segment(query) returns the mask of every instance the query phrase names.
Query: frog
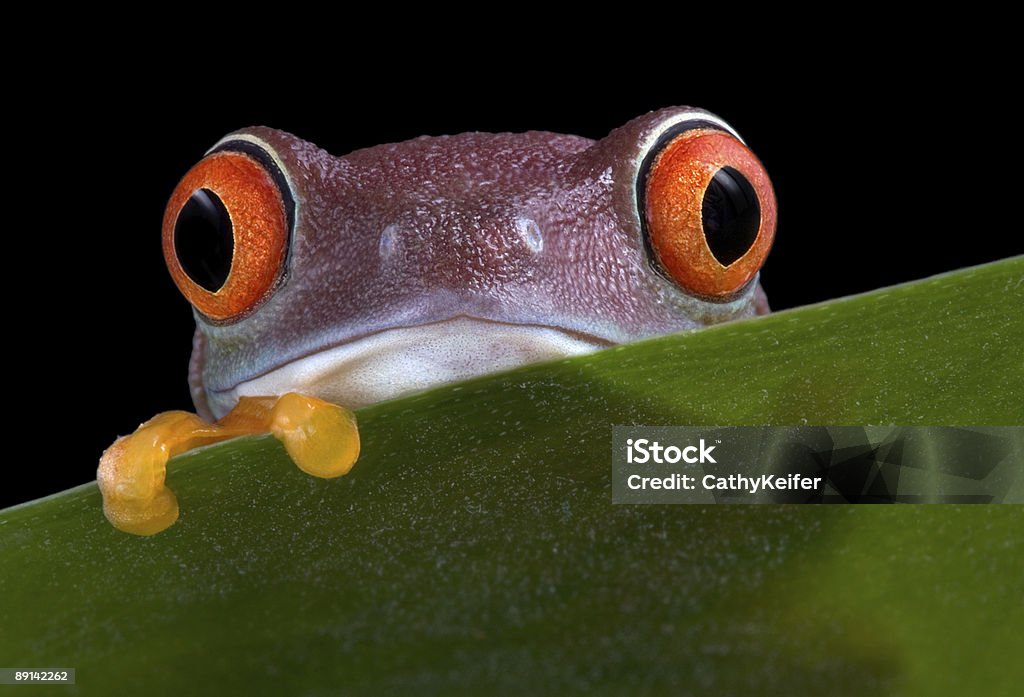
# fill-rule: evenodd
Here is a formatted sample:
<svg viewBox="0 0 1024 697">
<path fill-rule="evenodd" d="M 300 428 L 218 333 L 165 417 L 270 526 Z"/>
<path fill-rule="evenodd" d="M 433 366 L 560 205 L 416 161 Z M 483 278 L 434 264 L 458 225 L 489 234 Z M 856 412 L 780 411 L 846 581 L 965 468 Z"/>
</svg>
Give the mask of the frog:
<svg viewBox="0 0 1024 697">
<path fill-rule="evenodd" d="M 272 433 L 301 471 L 328 479 L 349 473 L 360 451 L 356 408 L 530 363 L 575 356 L 654 336 L 704 327 L 770 312 L 759 274 L 774 240 L 777 214 L 776 196 L 764 167 L 732 126 L 709 110 L 672 106 L 637 117 L 600 139 L 538 131 L 425 136 L 335 156 L 289 133 L 267 127 L 243 128 L 220 139 L 182 178 L 168 200 L 162 223 L 163 256 L 175 284 L 191 305 L 196 323 L 188 379 L 196 412 L 162 412 L 105 450 L 96 473 L 106 517 L 117 529 L 148 536 L 169 528 L 179 517 L 178 499 L 166 484 L 167 459 L 188 450 L 247 434 Z"/>
</svg>

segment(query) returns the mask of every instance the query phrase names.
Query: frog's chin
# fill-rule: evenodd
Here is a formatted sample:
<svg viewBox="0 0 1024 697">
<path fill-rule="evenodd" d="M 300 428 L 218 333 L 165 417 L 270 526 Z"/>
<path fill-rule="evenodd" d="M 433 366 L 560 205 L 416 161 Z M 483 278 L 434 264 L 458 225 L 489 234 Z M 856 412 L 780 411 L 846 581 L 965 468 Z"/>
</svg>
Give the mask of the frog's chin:
<svg viewBox="0 0 1024 697">
<path fill-rule="evenodd" d="M 303 357 L 223 391 L 205 390 L 206 403 L 212 415 L 218 418 L 227 413 L 241 396 L 268 396 L 299 392 L 354 408 L 485 374 L 509 369 L 529 363 L 587 353 L 611 345 L 609 341 L 543 326 L 510 324 L 466 317 L 461 317 L 429 324 L 383 331 Z"/>
</svg>

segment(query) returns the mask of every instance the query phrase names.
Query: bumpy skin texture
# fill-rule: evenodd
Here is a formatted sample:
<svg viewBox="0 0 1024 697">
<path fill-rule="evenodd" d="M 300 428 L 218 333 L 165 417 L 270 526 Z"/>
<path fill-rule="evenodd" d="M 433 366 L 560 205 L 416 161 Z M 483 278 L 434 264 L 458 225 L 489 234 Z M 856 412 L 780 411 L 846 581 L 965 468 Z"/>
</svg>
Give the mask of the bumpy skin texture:
<svg viewBox="0 0 1024 697">
<path fill-rule="evenodd" d="M 718 119 L 698 110 L 675 107 L 637 118 L 600 141 L 541 132 L 423 137 L 403 143 L 377 146 L 337 158 L 287 133 L 263 127 L 246 129 L 224 138 L 253 137 L 271 148 L 290 181 L 297 206 L 285 281 L 255 312 L 231 324 L 214 324 L 198 315 L 190 382 L 199 412 L 209 415 L 206 392 L 225 390 L 301 357 L 385 329 L 414 326 L 463 315 L 502 322 L 552 327 L 612 344 L 753 315 L 762 299 L 756 280 L 726 303 L 692 297 L 654 269 L 643 241 L 636 199 L 636 176 L 654 140 L 674 123 L 691 119 Z"/>
</svg>

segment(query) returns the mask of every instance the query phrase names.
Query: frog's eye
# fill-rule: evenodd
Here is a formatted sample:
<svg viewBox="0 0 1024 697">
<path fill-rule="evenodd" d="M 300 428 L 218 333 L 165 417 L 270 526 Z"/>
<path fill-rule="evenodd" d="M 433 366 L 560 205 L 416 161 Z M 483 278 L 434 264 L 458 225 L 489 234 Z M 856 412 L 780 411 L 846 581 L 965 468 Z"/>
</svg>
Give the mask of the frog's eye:
<svg viewBox="0 0 1024 697">
<path fill-rule="evenodd" d="M 190 170 L 176 187 L 166 208 L 163 223 L 163 249 L 166 263 L 177 286 L 193 306 L 206 317 L 220 322 L 238 319 L 254 309 L 273 292 L 282 277 L 289 239 L 289 221 L 293 208 L 291 196 L 280 172 L 267 155 L 250 144 L 239 142 L 225 145 L 202 160 Z"/>
<path fill-rule="evenodd" d="M 641 176 L 638 195 L 640 213 L 644 216 L 646 241 L 660 269 L 684 289 L 698 295 L 721 299 L 734 294 L 751 281 L 763 264 L 773 241 L 776 221 L 776 203 L 769 178 L 757 158 L 734 136 L 717 130 L 698 127 L 664 139 L 660 148 L 656 147 L 645 163 L 646 177 Z"/>
</svg>

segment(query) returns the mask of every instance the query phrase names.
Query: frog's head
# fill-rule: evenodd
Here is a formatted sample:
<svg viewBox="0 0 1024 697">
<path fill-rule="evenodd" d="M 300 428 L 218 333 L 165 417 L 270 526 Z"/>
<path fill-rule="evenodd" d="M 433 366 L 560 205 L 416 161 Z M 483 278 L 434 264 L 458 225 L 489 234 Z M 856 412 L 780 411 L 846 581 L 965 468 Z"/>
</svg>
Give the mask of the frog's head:
<svg viewBox="0 0 1024 697">
<path fill-rule="evenodd" d="M 247 128 L 223 138 L 179 183 L 165 211 L 163 251 L 175 282 L 194 307 L 197 325 L 189 380 L 199 413 L 221 417 L 242 396 L 298 391 L 356 407 L 435 385 L 535 361 L 580 353 L 657 334 L 695 328 L 768 311 L 756 278 L 774 237 L 776 204 L 764 168 L 725 121 L 705 111 L 672 107 L 637 118 L 599 141 L 540 132 L 429 137 L 333 156 L 289 134 L 266 128 Z"/>
</svg>

